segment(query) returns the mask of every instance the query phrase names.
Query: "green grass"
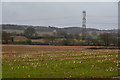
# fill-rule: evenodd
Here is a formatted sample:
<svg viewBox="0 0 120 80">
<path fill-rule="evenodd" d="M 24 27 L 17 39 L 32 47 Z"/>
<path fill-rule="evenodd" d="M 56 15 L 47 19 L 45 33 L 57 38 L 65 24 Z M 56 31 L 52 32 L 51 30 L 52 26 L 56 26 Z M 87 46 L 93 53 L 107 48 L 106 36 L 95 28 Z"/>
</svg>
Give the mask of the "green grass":
<svg viewBox="0 0 120 80">
<path fill-rule="evenodd" d="M 13 54 L 12 53 L 6 54 L 3 55 L 2 72 L 3 72 L 2 74 L 3 78 L 71 78 L 90 77 L 111 77 L 118 76 L 117 67 L 117 59 L 118 51 L 116 50 L 89 50 L 85 49 L 81 50 L 72 50 L 64 51 L 66 50 L 56 51 L 52 51 L 54 50 L 48 51 L 40 51 L 42 50 L 37 51 L 37 52 L 32 49 L 29 51 L 23 51 L 19 50 L 21 48 L 15 49 L 17 50 L 10 48 L 12 49 L 8 50 L 5 48 L 3 48 L 3 51 L 6 52 L 14 52 L 16 51 L 17 53 Z M 21 52 L 18 54 L 17 54 L 19 51 Z M 23 52 L 23 54 L 19 54 L 22 52 Z"/>
</svg>

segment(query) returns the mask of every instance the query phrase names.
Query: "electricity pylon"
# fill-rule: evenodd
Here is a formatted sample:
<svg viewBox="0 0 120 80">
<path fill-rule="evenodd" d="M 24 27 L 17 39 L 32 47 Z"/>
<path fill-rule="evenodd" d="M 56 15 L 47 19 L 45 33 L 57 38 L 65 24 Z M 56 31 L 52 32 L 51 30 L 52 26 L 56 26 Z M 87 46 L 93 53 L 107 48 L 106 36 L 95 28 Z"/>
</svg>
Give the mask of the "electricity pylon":
<svg viewBox="0 0 120 80">
<path fill-rule="evenodd" d="M 82 22 L 82 40 L 85 40 L 86 38 L 86 11 L 83 11 L 83 15 Z"/>
</svg>

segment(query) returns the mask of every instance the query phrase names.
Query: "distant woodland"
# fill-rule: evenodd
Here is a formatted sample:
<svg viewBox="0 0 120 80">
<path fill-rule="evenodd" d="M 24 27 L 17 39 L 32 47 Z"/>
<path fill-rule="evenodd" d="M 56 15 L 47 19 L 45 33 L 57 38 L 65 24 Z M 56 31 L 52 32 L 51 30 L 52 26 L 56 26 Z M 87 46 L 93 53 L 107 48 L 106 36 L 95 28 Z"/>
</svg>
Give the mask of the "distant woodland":
<svg viewBox="0 0 120 80">
<path fill-rule="evenodd" d="M 118 35 L 120 35 L 116 29 L 112 30 L 100 30 L 91 28 L 87 28 L 84 35 L 82 35 L 82 28 L 80 27 L 71 27 L 63 28 L 59 28 L 52 26 L 39 26 L 23 25 L 19 25 L 7 24 L 3 24 L 2 27 L 2 43 L 5 44 L 17 44 L 34 45 L 57 45 L 74 46 L 118 46 L 118 43 L 119 39 Z"/>
</svg>

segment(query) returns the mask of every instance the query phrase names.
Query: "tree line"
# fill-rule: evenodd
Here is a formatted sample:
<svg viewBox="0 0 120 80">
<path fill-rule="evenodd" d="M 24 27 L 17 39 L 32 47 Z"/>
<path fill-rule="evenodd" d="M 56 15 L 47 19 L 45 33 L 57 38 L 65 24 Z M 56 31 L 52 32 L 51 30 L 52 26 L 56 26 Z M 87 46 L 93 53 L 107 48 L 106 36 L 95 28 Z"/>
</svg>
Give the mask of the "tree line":
<svg viewBox="0 0 120 80">
<path fill-rule="evenodd" d="M 59 45 L 74 46 L 118 46 L 118 39 L 119 39 L 118 35 L 117 35 L 113 33 L 103 33 L 97 36 L 95 36 L 87 34 L 84 40 L 82 40 L 82 37 L 84 36 L 77 34 L 70 34 L 62 31 L 53 33 L 53 35 L 49 35 L 47 34 L 42 36 L 38 35 L 38 34 L 33 27 L 28 27 L 28 28 L 24 30 L 24 32 L 19 34 L 17 33 L 9 33 L 5 31 L 2 31 L 2 43 L 4 44 L 18 44 L 16 43 L 15 43 L 14 38 L 16 36 L 23 36 L 27 38 L 26 42 L 22 42 L 21 44 L 32 44 L 43 45 L 41 44 L 46 45 Z M 44 41 L 44 43 L 36 42 L 38 43 L 32 42 L 33 38 L 35 40 L 39 39 L 43 39 Z"/>
</svg>

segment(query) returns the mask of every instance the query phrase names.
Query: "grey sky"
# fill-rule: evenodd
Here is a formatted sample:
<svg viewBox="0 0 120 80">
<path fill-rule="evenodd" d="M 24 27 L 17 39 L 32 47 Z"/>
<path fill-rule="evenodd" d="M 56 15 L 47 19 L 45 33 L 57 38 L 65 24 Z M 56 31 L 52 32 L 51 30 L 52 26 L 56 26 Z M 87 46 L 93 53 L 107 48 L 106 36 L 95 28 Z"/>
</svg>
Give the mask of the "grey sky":
<svg viewBox="0 0 120 80">
<path fill-rule="evenodd" d="M 2 15 L 3 25 L 4 23 L 11 24 L 23 24 L 34 25 L 47 26 L 52 25 L 50 26 L 63 27 L 69 27 L 67 26 L 74 27 L 81 27 L 82 19 L 82 11 L 85 10 L 86 10 L 87 14 L 87 27 L 90 28 L 107 29 L 115 29 L 119 27 L 117 27 L 118 13 L 118 7 L 117 3 L 113 2 L 87 2 L 89 3 L 81 2 L 61 2 L 46 2 L 48 3 L 40 2 L 16 2 L 5 2 L 3 3 L 2 4 Z"/>
</svg>

